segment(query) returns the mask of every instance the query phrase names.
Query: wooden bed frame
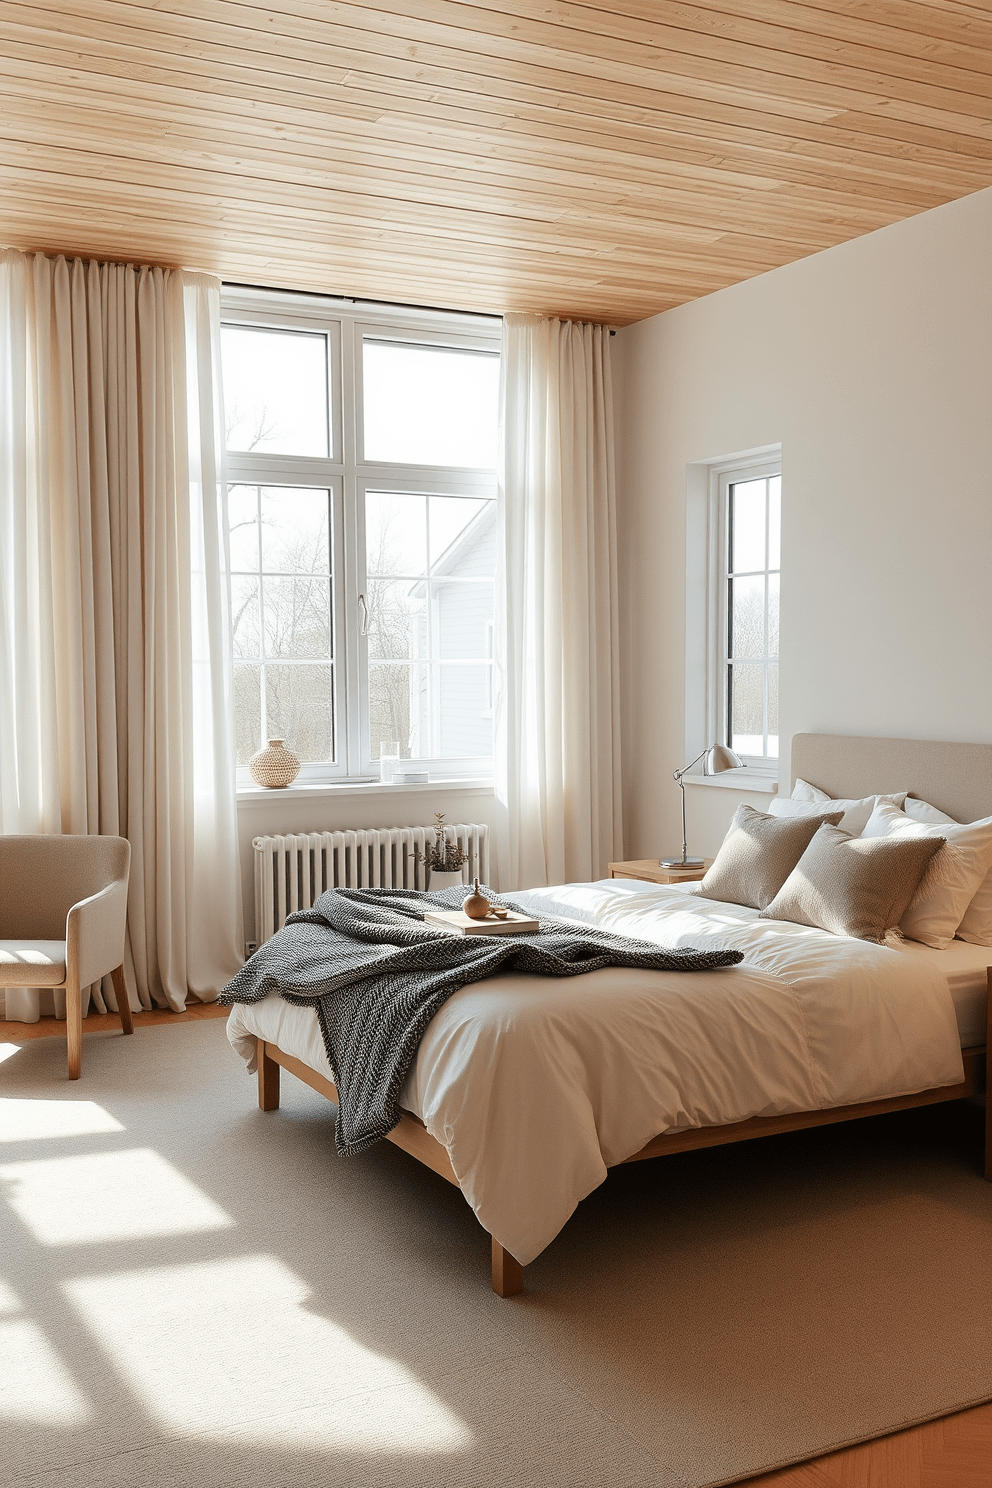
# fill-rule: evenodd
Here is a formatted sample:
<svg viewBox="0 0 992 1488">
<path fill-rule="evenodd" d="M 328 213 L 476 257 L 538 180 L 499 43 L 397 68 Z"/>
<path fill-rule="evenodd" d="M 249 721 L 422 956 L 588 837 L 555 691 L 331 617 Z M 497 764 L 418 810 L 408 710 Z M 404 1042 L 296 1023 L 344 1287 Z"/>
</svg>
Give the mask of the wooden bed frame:
<svg viewBox="0 0 992 1488">
<path fill-rule="evenodd" d="M 992 1050 L 992 966 L 989 967 L 986 1013 L 987 1045 L 962 1050 L 965 1079 L 958 1085 L 936 1088 L 913 1094 L 842 1107 L 753 1119 L 728 1125 L 696 1128 L 659 1134 L 620 1165 L 690 1150 L 730 1143 L 960 1099 L 977 1094 L 990 1087 L 988 1051 Z M 280 1068 L 286 1070 L 337 1105 L 339 1095 L 334 1084 L 302 1061 L 284 1052 L 271 1042 L 256 1039 L 259 1108 L 264 1111 L 278 1110 L 280 1095 Z M 404 1110 L 398 1126 L 387 1135 L 389 1140 L 454 1185 L 460 1187 L 445 1149 L 427 1130 L 420 1118 Z M 523 1266 L 492 1236 L 492 1290 L 505 1299 L 524 1291 Z M 992 1101 L 986 1101 L 985 1178 L 992 1182 Z"/>
<path fill-rule="evenodd" d="M 792 779 L 802 776 L 838 798 L 908 790 L 960 820 L 975 820 L 988 813 L 992 797 L 992 746 L 825 735 L 796 735 L 792 743 Z M 635 1162 L 683 1151 L 746 1140 L 965 1098 L 992 1089 L 992 964 L 987 971 L 986 1044 L 963 1050 L 964 1078 L 960 1084 L 859 1104 L 659 1134 L 624 1162 Z M 336 1104 L 339 1092 L 331 1081 L 272 1043 L 257 1038 L 259 1107 L 266 1112 L 279 1108 L 280 1069 L 285 1069 Z M 459 1188 L 447 1152 L 416 1116 L 406 1110 L 388 1139 Z M 523 1266 L 492 1237 L 492 1287 L 501 1298 L 523 1292 Z M 992 1182 L 992 1100 L 986 1099 L 985 1178 Z"/>
</svg>

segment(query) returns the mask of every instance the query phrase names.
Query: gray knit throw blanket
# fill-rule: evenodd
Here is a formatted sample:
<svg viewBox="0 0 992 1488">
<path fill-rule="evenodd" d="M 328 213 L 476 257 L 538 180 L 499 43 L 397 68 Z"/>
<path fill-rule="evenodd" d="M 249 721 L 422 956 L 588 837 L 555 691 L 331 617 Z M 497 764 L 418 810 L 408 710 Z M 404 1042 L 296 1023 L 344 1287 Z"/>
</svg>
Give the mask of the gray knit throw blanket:
<svg viewBox="0 0 992 1488">
<path fill-rule="evenodd" d="M 257 1002 L 275 988 L 289 1003 L 315 1007 L 340 1099 L 335 1141 L 340 1154 L 355 1155 L 386 1136 L 400 1121 L 399 1094 L 426 1027 L 441 1005 L 460 987 L 495 975 L 515 972 L 558 977 L 576 975 L 611 966 L 685 972 L 734 966 L 744 958 L 737 950 L 709 952 L 670 950 L 560 920 L 542 919 L 539 934 L 457 937 L 423 923 L 425 909 L 459 909 L 468 890 L 463 886 L 436 893 L 381 889 L 325 891 L 310 910 L 290 915 L 284 928 L 260 948 L 220 994 L 221 1004 Z M 493 903 L 521 908 L 486 890 Z"/>
</svg>

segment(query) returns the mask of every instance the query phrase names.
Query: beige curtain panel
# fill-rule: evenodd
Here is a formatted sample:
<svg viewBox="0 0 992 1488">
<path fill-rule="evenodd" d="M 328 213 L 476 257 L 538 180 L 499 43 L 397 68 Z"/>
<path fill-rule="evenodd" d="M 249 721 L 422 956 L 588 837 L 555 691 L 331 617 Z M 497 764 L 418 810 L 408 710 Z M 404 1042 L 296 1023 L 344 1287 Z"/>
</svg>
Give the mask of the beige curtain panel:
<svg viewBox="0 0 992 1488">
<path fill-rule="evenodd" d="M 506 839 L 501 845 L 501 881 L 513 888 L 600 878 L 609 861 L 622 858 L 616 502 L 610 337 L 603 326 L 512 314 L 504 320 L 501 372 L 501 523 L 497 586 L 495 749 L 498 794 L 506 809 Z"/>
<path fill-rule="evenodd" d="M 242 962 L 225 511 L 218 281 L 178 271 L 57 259 L 7 250 L 0 260 L 0 833 L 91 833 L 127 836 L 132 846 L 126 968 L 142 1004 L 182 1008 L 189 993 L 209 1001 Z M 7 990 L 6 1016 L 33 1021 L 53 994 Z"/>
</svg>

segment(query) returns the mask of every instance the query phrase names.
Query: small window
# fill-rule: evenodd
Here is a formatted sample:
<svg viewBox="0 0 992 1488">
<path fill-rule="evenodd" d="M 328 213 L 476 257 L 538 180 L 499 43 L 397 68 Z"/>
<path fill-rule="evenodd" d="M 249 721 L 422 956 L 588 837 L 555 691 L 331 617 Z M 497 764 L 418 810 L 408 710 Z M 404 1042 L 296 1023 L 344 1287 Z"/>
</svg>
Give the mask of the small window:
<svg viewBox="0 0 992 1488">
<path fill-rule="evenodd" d="M 722 741 L 749 763 L 777 761 L 779 750 L 778 690 L 781 475 L 776 471 L 722 471 L 718 484 L 720 512 L 717 526 L 723 555 L 722 608 L 720 671 L 722 675 Z"/>
</svg>

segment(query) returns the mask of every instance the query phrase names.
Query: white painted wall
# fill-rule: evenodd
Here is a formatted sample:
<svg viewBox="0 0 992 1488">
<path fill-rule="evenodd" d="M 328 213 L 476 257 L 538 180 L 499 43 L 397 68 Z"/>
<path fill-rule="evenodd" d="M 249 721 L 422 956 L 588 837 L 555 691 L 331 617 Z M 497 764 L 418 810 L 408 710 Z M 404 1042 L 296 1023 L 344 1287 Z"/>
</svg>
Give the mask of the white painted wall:
<svg viewBox="0 0 992 1488">
<path fill-rule="evenodd" d="M 624 686 L 625 852 L 634 858 L 678 845 L 678 796 L 670 771 L 684 759 L 685 470 L 692 463 L 780 442 L 783 454 L 783 536 L 781 694 L 781 738 L 806 730 L 974 741 L 992 741 L 992 191 L 982 192 L 628 328 L 616 338 L 622 364 L 620 525 Z M 739 799 L 761 807 L 769 798 L 698 786 L 687 793 L 691 850 L 714 853 Z"/>
</svg>

